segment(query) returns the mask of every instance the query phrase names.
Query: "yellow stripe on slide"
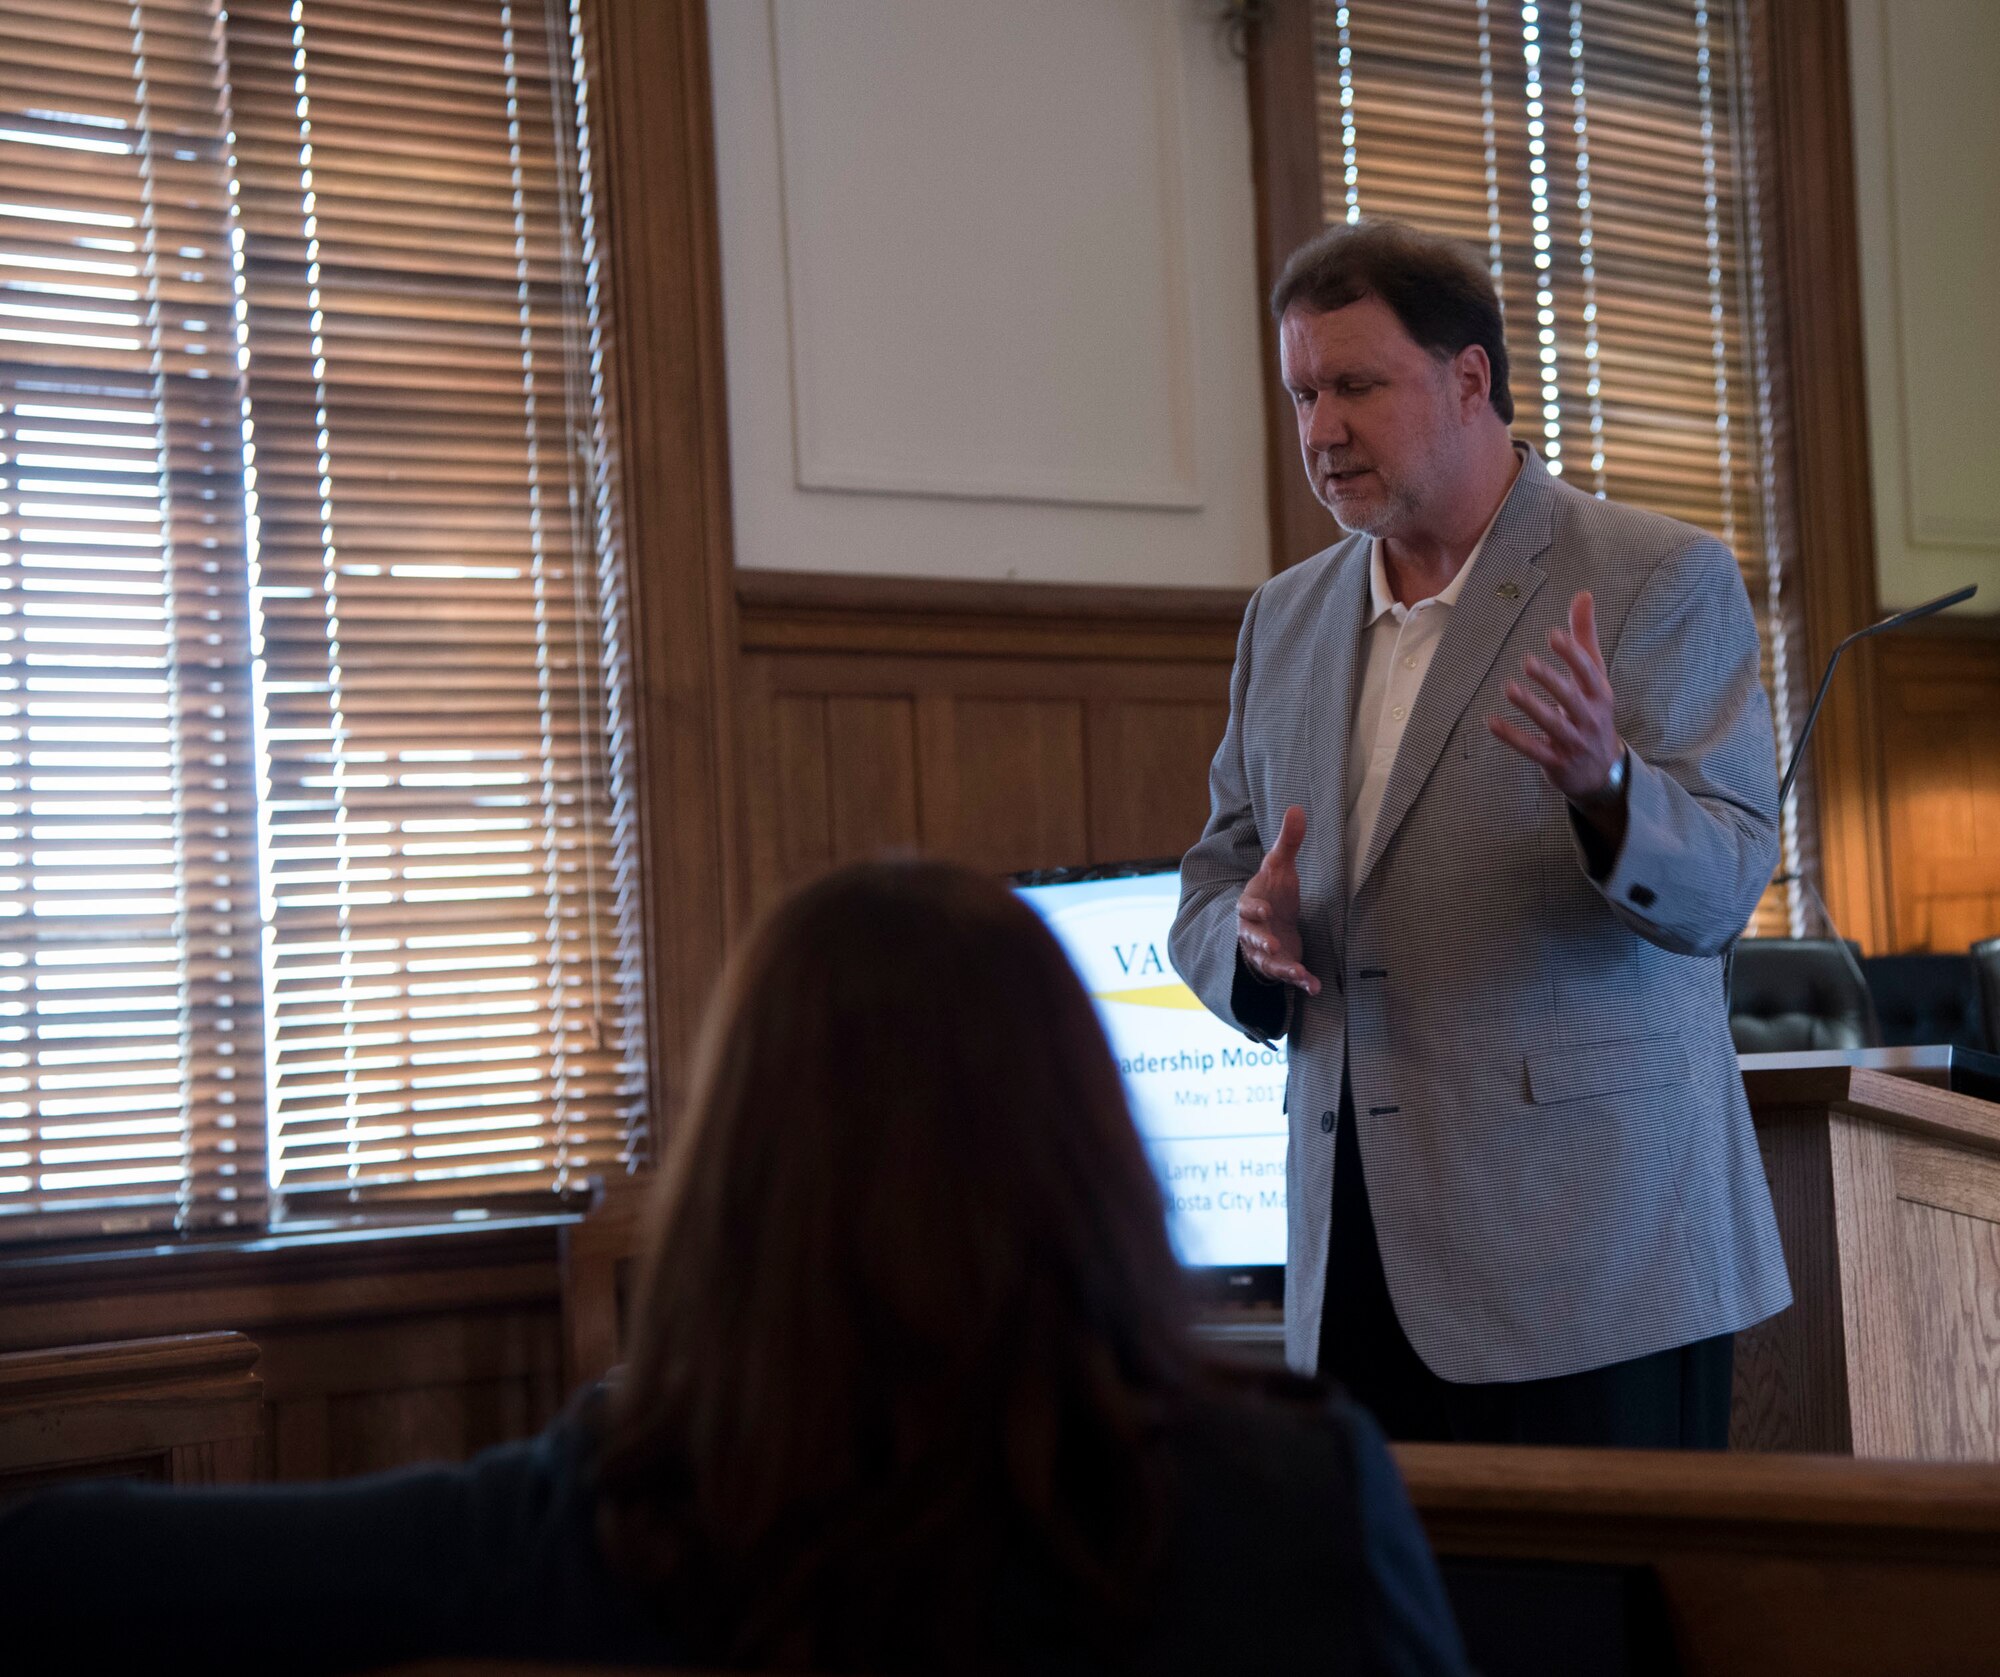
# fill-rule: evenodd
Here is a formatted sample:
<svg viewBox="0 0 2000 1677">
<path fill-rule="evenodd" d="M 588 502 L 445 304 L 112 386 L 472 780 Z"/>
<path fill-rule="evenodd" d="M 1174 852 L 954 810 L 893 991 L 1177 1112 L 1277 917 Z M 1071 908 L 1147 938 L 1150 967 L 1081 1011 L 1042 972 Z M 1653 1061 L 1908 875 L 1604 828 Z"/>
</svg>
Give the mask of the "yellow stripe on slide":
<svg viewBox="0 0 2000 1677">
<path fill-rule="evenodd" d="M 1185 983 L 1168 983 L 1147 987 L 1094 993 L 1097 1000 L 1111 1002 L 1122 1002 L 1134 1005 L 1170 1009 L 1199 1011 L 1203 1009 L 1203 1004 Z"/>
</svg>

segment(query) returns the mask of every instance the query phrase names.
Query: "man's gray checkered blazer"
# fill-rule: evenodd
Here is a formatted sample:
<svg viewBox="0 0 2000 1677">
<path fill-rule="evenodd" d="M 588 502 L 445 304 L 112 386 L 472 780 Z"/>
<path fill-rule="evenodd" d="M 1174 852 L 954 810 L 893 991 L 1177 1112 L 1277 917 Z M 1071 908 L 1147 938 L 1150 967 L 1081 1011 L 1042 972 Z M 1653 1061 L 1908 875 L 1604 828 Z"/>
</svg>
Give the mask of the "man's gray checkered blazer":
<svg viewBox="0 0 2000 1677">
<path fill-rule="evenodd" d="M 1719 957 L 1770 879 L 1777 851 L 1775 752 L 1754 623 L 1739 571 L 1726 547 L 1692 527 L 1573 490 L 1530 453 L 1463 587 L 1409 719 L 1356 892 L 1347 898 L 1343 798 L 1353 685 L 1370 568 L 1368 538 L 1354 536 L 1263 584 L 1249 604 L 1238 642 L 1229 725 L 1210 772 L 1212 815 L 1184 864 L 1172 959 L 1207 1007 L 1259 1040 L 1289 1034 L 1287 1359 L 1304 1372 L 1315 1367 L 1327 1267 L 1335 1124 L 1345 1060 L 1387 1284 L 1408 1339 L 1434 1373 L 1457 1382 L 1521 1381 L 1585 1370 L 1749 1326 L 1789 1303 L 1789 1283 L 1728 1028 Z M 1513 714 L 1502 689 L 1588 587 L 1631 761 L 1628 836 L 1606 875 L 1597 879 L 1567 806 L 1536 767 L 1491 736 L 1485 718 Z M 1308 813 L 1299 870 L 1304 961 L 1323 984 L 1319 997 L 1264 985 L 1237 962 L 1235 903 L 1293 803 Z"/>
</svg>

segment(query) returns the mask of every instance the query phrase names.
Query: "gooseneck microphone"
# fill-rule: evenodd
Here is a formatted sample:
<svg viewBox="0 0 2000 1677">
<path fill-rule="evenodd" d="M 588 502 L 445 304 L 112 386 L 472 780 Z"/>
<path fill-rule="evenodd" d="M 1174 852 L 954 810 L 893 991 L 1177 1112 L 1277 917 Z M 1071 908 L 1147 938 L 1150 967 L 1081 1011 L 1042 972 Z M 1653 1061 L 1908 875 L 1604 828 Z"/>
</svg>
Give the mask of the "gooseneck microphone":
<svg viewBox="0 0 2000 1677">
<path fill-rule="evenodd" d="M 1977 591 L 1976 583 L 1891 615 L 1851 633 L 1838 644 L 1829 658 L 1809 711 L 1795 743 L 1781 781 L 1778 797 L 1778 812 L 1782 824 L 1784 806 L 1804 760 L 1805 753 L 1840 658 L 1849 647 L 1861 640 L 1898 629 L 1974 597 Z M 1866 981 L 1817 890 L 1802 875 L 1782 874 L 1771 883 L 1789 883 L 1796 878 L 1806 885 L 1835 941 L 1865 989 Z M 1724 997 L 1730 996 L 1735 951 L 1742 935 L 1740 931 L 1724 948 L 1722 962 Z"/>
<path fill-rule="evenodd" d="M 1803 761 L 1805 751 L 1840 658 L 1849 647 L 1864 639 L 1900 628 L 1910 623 L 1937 613 L 1973 597 L 1978 589 L 1974 584 L 1885 618 L 1851 633 L 1837 645 L 1828 661 L 1822 678 L 1782 779 L 1777 803 L 1781 812 Z"/>
</svg>

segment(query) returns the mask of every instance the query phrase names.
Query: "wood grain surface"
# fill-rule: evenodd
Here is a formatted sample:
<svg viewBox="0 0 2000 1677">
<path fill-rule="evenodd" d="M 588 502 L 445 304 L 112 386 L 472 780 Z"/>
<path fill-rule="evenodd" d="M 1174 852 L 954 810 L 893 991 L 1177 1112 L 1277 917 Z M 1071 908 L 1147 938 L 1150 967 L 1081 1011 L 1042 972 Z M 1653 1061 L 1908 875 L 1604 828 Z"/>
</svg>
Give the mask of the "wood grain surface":
<svg viewBox="0 0 2000 1677">
<path fill-rule="evenodd" d="M 1731 1434 L 1736 1449 L 1850 1451 L 1858 1456 L 2000 1462 L 2000 1109 L 1962 1094 L 1861 1066 L 1809 1066 L 1790 1069 L 1754 1068 L 1745 1076 L 1795 1296 L 1793 1307 L 1739 1335 Z"/>
<path fill-rule="evenodd" d="M 181 1484 L 237 1482 L 259 1477 L 264 1457 L 263 1383 L 255 1371 L 259 1348 L 242 1334 L 225 1332 L 150 1337 L 114 1343 L 73 1345 L 0 1354 L 0 1499 L 58 1479 L 111 1473 Z"/>
<path fill-rule="evenodd" d="M 619 456 L 612 484 L 624 548 L 624 653 L 629 660 L 630 714 L 622 719 L 638 833 L 650 1097 L 656 1124 L 670 1124 L 691 1041 L 747 895 L 734 738 L 737 638 L 719 247 L 706 13 L 702 0 L 580 0 L 588 64 L 606 321 L 605 387 Z"/>
<path fill-rule="evenodd" d="M 1778 463 L 1791 506 L 1807 633 L 1802 662 L 1812 683 L 1839 640 L 1878 617 L 1866 414 L 1858 224 L 1854 190 L 1848 38 L 1844 0 L 1759 0 L 1748 9 L 1766 167 L 1766 283 L 1785 391 Z M 1815 803 L 1824 895 L 1840 928 L 1872 954 L 1894 948 L 1877 689 L 1871 642 L 1848 653 L 1812 741 L 1807 792 Z"/>
<path fill-rule="evenodd" d="M 1093 589 L 1076 591 L 964 583 L 745 574 L 743 581 L 743 765 L 753 884 L 758 902 L 839 861 L 918 850 L 993 872 L 1176 856 L 1197 838 L 1207 814 L 1206 769 L 1226 725 L 1228 677 L 1245 594 L 1239 590 Z"/>
<path fill-rule="evenodd" d="M 1895 1132 L 1878 1122 L 1834 1113 L 1828 1116 L 1829 1162 L 1832 1176 L 1851 1447 L 1856 1456 L 1909 1457 L 1921 1454 L 1912 1363 L 1917 1348 L 1905 1277 L 1899 1268 L 1894 1167 Z"/>
<path fill-rule="evenodd" d="M 447 1226 L 417 1232 L 359 1231 L 337 1240 L 218 1242 L 166 1251 L 87 1253 L 0 1262 L 0 1351 L 27 1354 L 26 1368 L 50 1346 L 182 1334 L 234 1343 L 254 1341 L 272 1468 L 281 1479 L 311 1479 L 429 1460 L 457 1460 L 497 1442 L 535 1432 L 553 1417 L 564 1395 L 558 1312 L 557 1218 L 512 1227 Z"/>
<path fill-rule="evenodd" d="M 1986 624 L 1950 622 L 1934 631 L 1885 638 L 1877 658 L 1893 943 L 1896 948 L 1961 954 L 1976 940 L 2000 934 L 2000 618 Z"/>
<path fill-rule="evenodd" d="M 1897 1139 L 1894 1160 L 1896 1191 L 1898 1199 L 2000 1224 L 2000 1155 L 1915 1136 L 1904 1136 Z"/>
<path fill-rule="evenodd" d="M 1418 1512 L 1440 1554 L 1647 1566 L 1654 1570 L 1665 1599 L 1681 1669 L 1691 1677 L 1766 1677 L 1774 1671 L 1857 1677 L 1896 1672 L 1971 1674 L 2000 1670 L 2000 1524 L 2000 1467 L 1878 1462 L 1823 1457 L 1403 1445 L 1394 1450 Z"/>
<path fill-rule="evenodd" d="M 1953 1460 L 2000 1460 L 2000 1222 L 1904 1201 L 1897 1205 L 1899 1283 L 1908 1309 L 1912 1348 L 1913 1455 Z"/>
<path fill-rule="evenodd" d="M 1846 1353 L 1828 1126 L 1823 1105 L 1755 1105 L 1756 1130 L 1794 1296 L 1791 1307 L 1737 1335 L 1730 1438 L 1734 1451 L 1851 1452 L 1853 1435 L 1846 1380 Z"/>
<path fill-rule="evenodd" d="M 1257 217 L 1259 291 L 1267 298 L 1291 252 L 1323 228 L 1325 217 L 1320 157 L 1319 102 L 1312 0 L 1269 0 L 1249 32 L 1248 90 Z M 1267 489 L 1273 572 L 1305 559 L 1335 539 L 1337 531 L 1311 491 L 1300 456 L 1294 407 L 1280 375 L 1276 325 L 1261 309 L 1267 438 Z"/>
</svg>

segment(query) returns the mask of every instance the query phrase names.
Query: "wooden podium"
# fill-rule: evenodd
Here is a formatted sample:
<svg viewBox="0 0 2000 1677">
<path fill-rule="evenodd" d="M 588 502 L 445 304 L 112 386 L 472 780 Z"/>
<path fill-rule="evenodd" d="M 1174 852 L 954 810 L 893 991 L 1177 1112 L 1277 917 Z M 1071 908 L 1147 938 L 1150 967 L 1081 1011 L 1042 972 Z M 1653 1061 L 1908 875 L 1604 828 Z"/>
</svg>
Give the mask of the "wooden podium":
<svg viewBox="0 0 2000 1677">
<path fill-rule="evenodd" d="M 1795 1295 L 1793 1307 L 1737 1338 L 1731 1448 L 1848 1453 L 1858 1456 L 2000 1461 L 2000 1105 L 1942 1087 L 1944 1050 L 1743 1055 L 1741 1063 Z"/>
</svg>

